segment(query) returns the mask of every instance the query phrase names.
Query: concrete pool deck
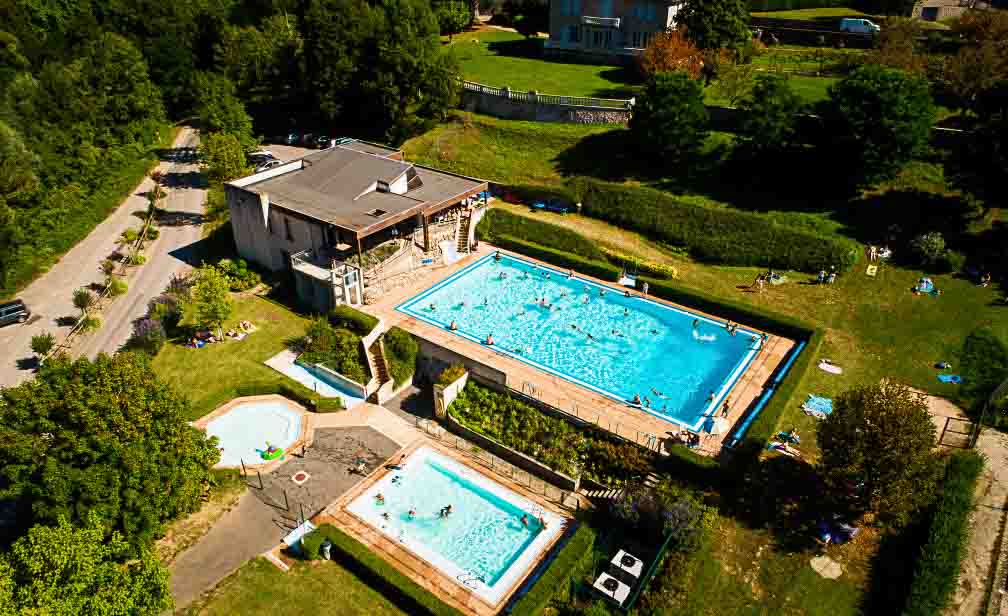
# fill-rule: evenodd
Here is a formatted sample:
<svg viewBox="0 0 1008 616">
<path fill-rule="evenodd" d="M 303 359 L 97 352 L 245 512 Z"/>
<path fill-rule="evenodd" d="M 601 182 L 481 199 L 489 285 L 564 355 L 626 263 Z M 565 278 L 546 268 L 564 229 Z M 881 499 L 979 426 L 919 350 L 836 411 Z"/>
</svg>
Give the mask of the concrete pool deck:
<svg viewBox="0 0 1008 616">
<path fill-rule="evenodd" d="M 451 578 L 436 567 L 389 538 L 380 531 L 348 510 L 348 506 L 372 485 L 393 470 L 382 466 L 335 501 L 311 521 L 316 525 L 327 523 L 339 528 L 380 556 L 402 573 L 449 605 L 465 614 L 473 616 L 490 616 L 499 612 L 535 569 L 550 553 L 558 540 L 563 537 L 562 533 L 533 558 L 529 567 L 508 589 L 496 604 L 491 604 L 455 579 Z M 563 518 L 565 526 L 570 523 L 568 513 L 553 503 L 532 492 L 505 476 L 480 466 L 449 448 L 427 438 L 420 438 L 390 457 L 388 464 L 404 455 L 408 456 L 421 447 L 430 448 L 522 497 Z"/>
<path fill-rule="evenodd" d="M 479 248 L 453 264 L 416 271 L 411 282 L 384 293 L 380 299 L 363 307 L 364 311 L 383 319 L 387 326 L 398 326 L 438 347 L 504 375 L 504 384 L 515 390 L 534 393 L 534 397 L 616 434 L 646 446 L 654 442 L 653 436 L 662 444 L 681 430 L 680 426 L 528 364 L 396 310 L 396 306 L 497 250 L 493 245 L 481 243 Z M 727 433 L 715 435 L 703 434 L 698 451 L 707 455 L 715 455 L 721 451 L 723 441 L 734 431 L 736 423 L 754 407 L 770 377 L 797 344 L 794 340 L 770 334 L 769 338 L 726 395 L 731 400 L 728 421 L 732 428 Z M 650 296 L 656 302 L 702 315 L 722 323 L 724 318 Z M 619 288 L 616 284 L 577 272 L 577 276 L 614 289 Z M 503 254 L 512 254 L 525 260 L 552 267 L 531 257 L 501 249 Z M 757 332 L 764 331 L 743 322 L 742 326 Z"/>
</svg>

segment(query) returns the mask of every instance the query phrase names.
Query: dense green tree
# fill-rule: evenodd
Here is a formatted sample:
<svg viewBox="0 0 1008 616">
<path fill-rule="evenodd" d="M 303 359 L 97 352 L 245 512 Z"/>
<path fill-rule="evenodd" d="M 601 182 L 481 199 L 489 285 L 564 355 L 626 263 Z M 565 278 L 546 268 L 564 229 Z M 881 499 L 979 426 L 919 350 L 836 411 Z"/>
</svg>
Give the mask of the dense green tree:
<svg viewBox="0 0 1008 616">
<path fill-rule="evenodd" d="M 92 511 L 86 517 L 86 526 L 75 528 L 62 516 L 54 527 L 38 525 L 13 544 L 9 553 L 0 556 L 0 611 L 9 614 L 44 614 L 52 616 L 74 616 L 86 614 L 120 615 L 124 616 L 157 615 L 172 607 L 173 602 L 168 585 L 168 570 L 152 555 L 144 550 L 138 559 L 122 562 L 129 553 L 129 547 L 117 531 L 108 536 L 99 516 Z"/>
<path fill-rule="evenodd" d="M 230 296 L 230 282 L 227 276 L 214 265 L 205 264 L 193 273 L 194 283 L 191 288 L 188 309 L 196 323 L 205 327 L 217 329 L 219 337 L 223 337 L 221 330 L 225 321 L 232 315 L 234 304 Z"/>
<path fill-rule="evenodd" d="M 219 453 L 204 434 L 188 425 L 190 402 L 154 374 L 146 357 L 126 352 L 111 358 L 102 354 L 94 361 L 56 356 L 42 366 L 35 379 L 16 387 L 0 390 L 0 438 L 6 445 L 0 449 L 0 499 L 11 500 L 18 508 L 17 522 L 23 529 L 35 524 L 54 524 L 62 516 L 76 524 L 88 521 L 89 512 L 97 513 L 106 532 L 119 531 L 134 550 L 148 545 L 163 532 L 165 522 L 198 509 L 202 492 L 209 479 L 209 467 L 218 460 Z"/>
<path fill-rule="evenodd" d="M 703 102 L 702 86 L 686 74 L 678 71 L 673 73 L 658 73 L 648 82 L 643 93 L 638 99 L 629 125 L 632 138 L 641 150 L 661 157 L 661 163 L 674 164 L 698 152 L 703 145 L 707 134 L 708 115 Z"/>
<path fill-rule="evenodd" d="M 96 299 L 93 293 L 89 289 L 82 287 L 77 289 L 73 292 L 72 299 L 73 304 L 77 309 L 81 311 L 82 318 L 94 304 Z"/>
<path fill-rule="evenodd" d="M 822 105 L 822 113 L 825 129 L 825 141 L 822 146 L 831 163 L 841 169 L 846 169 L 852 179 L 860 181 L 875 181 L 892 177 L 914 156 L 922 152 L 927 145 L 935 111 L 927 82 L 920 78 L 895 70 L 867 64 L 855 70 L 829 89 L 829 100 Z"/>
<path fill-rule="evenodd" d="M 449 36 L 449 42 L 453 41 L 453 36 L 464 31 L 471 24 L 473 17 L 468 2 L 461 0 L 449 0 L 437 4 L 437 16 L 441 34 Z"/>
<path fill-rule="evenodd" d="M 9 202 L 16 202 L 24 199 L 38 188 L 39 180 L 35 170 L 36 160 L 34 155 L 28 148 L 19 134 L 9 125 L 0 120 L 0 198 Z"/>
<path fill-rule="evenodd" d="M 749 4 L 744 0 L 688 0 L 675 16 L 676 23 L 686 31 L 686 35 L 700 50 L 737 49 L 743 46 L 752 36 L 749 27 Z"/>
<path fill-rule="evenodd" d="M 804 107 L 799 96 L 794 93 L 787 80 L 780 75 L 768 74 L 758 76 L 750 97 L 744 100 L 741 105 L 742 117 L 738 134 L 739 146 L 743 152 L 756 156 L 779 154 L 799 144 L 800 140 L 797 123 Z"/>
<path fill-rule="evenodd" d="M 875 512 L 883 523 L 901 526 L 909 522 L 913 515 L 932 501 L 940 466 L 933 452 L 936 445 L 935 431 L 924 396 L 896 383 L 885 383 L 858 388 L 842 394 L 835 399 L 833 412 L 819 425 L 817 438 L 822 453 L 821 471 L 833 497 L 857 511 Z"/>
<path fill-rule="evenodd" d="M 209 180 L 214 183 L 226 182 L 249 174 L 252 170 L 247 164 L 246 160 L 245 149 L 239 139 L 232 135 L 224 133 L 217 133 L 204 136 L 200 149 Z"/>
<path fill-rule="evenodd" d="M 438 24 L 431 5 L 423 0 L 383 0 L 372 5 L 362 0 L 320 0 L 309 7 L 304 20 L 306 78 L 313 98 L 324 123 L 347 127 L 356 132 L 369 131 L 378 137 L 397 142 L 421 129 L 427 121 L 442 118 L 458 99 L 458 69 L 453 57 L 441 49 Z"/>
<path fill-rule="evenodd" d="M 254 146 L 256 142 L 252 134 L 252 121 L 247 113 L 244 105 L 237 96 L 234 84 L 226 77 L 216 73 L 201 72 L 196 74 L 193 87 L 198 94 L 198 104 L 196 110 L 201 130 L 210 133 L 222 132 L 236 137 L 241 144 L 246 147 Z"/>
</svg>

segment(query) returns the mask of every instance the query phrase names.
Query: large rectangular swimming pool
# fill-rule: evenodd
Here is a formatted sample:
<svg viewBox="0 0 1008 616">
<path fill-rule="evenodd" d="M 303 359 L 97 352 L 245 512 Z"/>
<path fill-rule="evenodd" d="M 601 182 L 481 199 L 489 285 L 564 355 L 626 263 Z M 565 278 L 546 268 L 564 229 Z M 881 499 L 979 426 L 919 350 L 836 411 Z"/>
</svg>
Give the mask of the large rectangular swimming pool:
<svg viewBox="0 0 1008 616">
<path fill-rule="evenodd" d="M 422 558 L 459 584 L 465 586 L 492 605 L 499 603 L 534 566 L 539 558 L 562 532 L 563 518 L 540 507 L 460 463 L 427 447 L 422 447 L 409 456 L 403 468 L 389 473 L 367 489 L 347 507 L 349 511 Z M 441 510 L 450 505 L 451 513 L 441 516 Z"/>
<path fill-rule="evenodd" d="M 472 341 L 485 344 L 488 336 L 493 336 L 495 350 L 628 404 L 639 396 L 642 410 L 697 432 L 718 407 L 760 349 L 761 335 L 741 327 L 731 336 L 719 321 L 634 294 L 627 298 L 621 289 L 601 285 L 569 273 L 504 254 L 499 260 L 489 255 L 398 306 L 397 310 L 447 330 Z"/>
</svg>

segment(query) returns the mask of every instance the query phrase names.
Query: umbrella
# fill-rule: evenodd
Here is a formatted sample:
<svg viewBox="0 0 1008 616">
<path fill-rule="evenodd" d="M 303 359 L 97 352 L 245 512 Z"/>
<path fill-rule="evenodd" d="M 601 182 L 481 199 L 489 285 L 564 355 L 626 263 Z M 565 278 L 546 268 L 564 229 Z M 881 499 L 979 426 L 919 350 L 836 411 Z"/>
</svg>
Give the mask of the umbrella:
<svg viewBox="0 0 1008 616">
<path fill-rule="evenodd" d="M 726 433 L 730 429 L 730 425 L 727 419 L 723 417 L 717 417 L 715 418 L 709 418 L 705 423 L 704 428 L 710 435 L 716 435 Z"/>
</svg>

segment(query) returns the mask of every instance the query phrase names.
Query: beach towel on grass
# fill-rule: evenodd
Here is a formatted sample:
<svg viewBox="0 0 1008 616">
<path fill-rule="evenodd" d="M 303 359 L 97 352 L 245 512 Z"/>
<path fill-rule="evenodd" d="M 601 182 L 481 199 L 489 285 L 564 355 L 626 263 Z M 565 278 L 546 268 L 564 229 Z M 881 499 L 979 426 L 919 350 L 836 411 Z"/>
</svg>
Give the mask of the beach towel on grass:
<svg viewBox="0 0 1008 616">
<path fill-rule="evenodd" d="M 822 419 L 832 413 L 833 407 L 832 400 L 829 398 L 822 397 L 809 394 L 808 398 L 802 406 L 803 411 L 807 414 L 817 418 Z"/>
<path fill-rule="evenodd" d="M 939 374 L 937 376 L 938 380 L 944 383 L 960 384 L 962 381 L 961 375 L 955 375 Z"/>
<path fill-rule="evenodd" d="M 818 365 L 818 368 L 826 372 L 833 374 L 842 374 L 843 370 L 842 368 L 831 363 L 825 360 L 821 360 Z"/>
<path fill-rule="evenodd" d="M 877 273 L 878 267 L 877 265 L 868 265 L 865 272 L 867 276 L 871 277 L 875 277 Z"/>
</svg>

